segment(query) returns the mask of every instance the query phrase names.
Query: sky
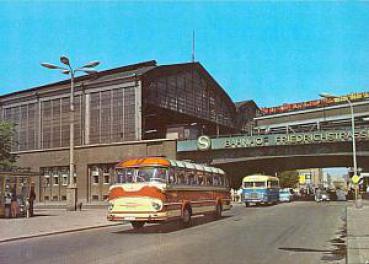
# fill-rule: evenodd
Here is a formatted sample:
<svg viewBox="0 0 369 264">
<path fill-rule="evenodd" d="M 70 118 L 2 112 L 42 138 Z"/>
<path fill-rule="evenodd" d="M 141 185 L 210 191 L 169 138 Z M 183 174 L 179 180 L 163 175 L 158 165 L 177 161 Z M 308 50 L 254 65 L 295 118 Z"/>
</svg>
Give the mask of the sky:
<svg viewBox="0 0 369 264">
<path fill-rule="evenodd" d="M 196 58 L 222 86 L 234 101 L 253 100 L 261 107 L 318 99 L 321 92 L 327 92 L 338 95 L 369 91 L 369 2 L 215 2 L 167 2 L 79 1 L 52 1 L 8 2 L 0 1 L 0 95 L 62 80 L 67 76 L 41 67 L 40 62 L 58 63 L 60 55 L 67 55 L 76 67 L 92 60 L 98 60 L 102 62 L 98 69 L 103 70 L 154 59 L 160 64 L 166 64 L 190 62 L 192 53 L 192 31 L 196 32 L 195 50 Z"/>
</svg>

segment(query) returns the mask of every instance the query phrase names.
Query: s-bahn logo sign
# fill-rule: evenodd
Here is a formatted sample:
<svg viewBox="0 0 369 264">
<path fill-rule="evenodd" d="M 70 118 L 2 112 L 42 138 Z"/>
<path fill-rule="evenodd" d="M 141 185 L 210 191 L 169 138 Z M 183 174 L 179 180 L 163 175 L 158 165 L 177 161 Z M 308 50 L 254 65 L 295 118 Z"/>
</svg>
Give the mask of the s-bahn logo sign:
<svg viewBox="0 0 369 264">
<path fill-rule="evenodd" d="M 211 147 L 211 139 L 207 136 L 203 135 L 199 137 L 197 141 L 197 148 L 202 151 L 209 150 Z"/>
<path fill-rule="evenodd" d="M 333 131 L 319 131 L 308 133 L 280 134 L 272 134 L 252 136 L 243 135 L 230 137 L 211 138 L 205 135 L 201 136 L 196 140 L 178 141 L 177 146 L 177 151 L 199 151 L 236 148 L 246 148 L 272 146 L 291 145 L 315 144 L 341 142 L 345 142 L 352 141 L 352 135 L 351 131 L 345 130 L 335 130 Z M 355 139 L 359 141 L 365 140 L 369 140 L 369 129 L 363 129 L 361 130 L 355 130 Z"/>
</svg>

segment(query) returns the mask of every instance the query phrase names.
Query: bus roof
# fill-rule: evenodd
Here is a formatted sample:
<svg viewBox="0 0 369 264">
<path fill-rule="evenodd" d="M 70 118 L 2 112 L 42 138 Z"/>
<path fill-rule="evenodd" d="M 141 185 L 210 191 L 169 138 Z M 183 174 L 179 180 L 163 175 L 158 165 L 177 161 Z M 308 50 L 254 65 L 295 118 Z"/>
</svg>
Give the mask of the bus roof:
<svg viewBox="0 0 369 264">
<path fill-rule="evenodd" d="M 263 181 L 271 180 L 275 180 L 279 181 L 279 179 L 277 177 L 265 175 L 259 174 L 254 174 L 256 175 L 251 175 L 244 177 L 242 181 L 245 182 Z"/>
<path fill-rule="evenodd" d="M 170 166 L 170 162 L 168 159 L 160 157 L 145 157 L 143 158 L 138 158 L 134 159 L 124 160 L 118 163 L 116 167 L 120 168 L 135 167 L 155 166 L 159 166 L 168 167 Z"/>
<path fill-rule="evenodd" d="M 161 157 L 142 157 L 144 158 L 139 158 L 124 160 L 120 162 L 115 166 L 118 168 L 131 168 L 135 167 L 156 166 L 169 167 L 171 166 L 190 169 L 194 169 L 200 171 L 211 172 L 221 174 L 225 174 L 225 173 L 222 169 L 213 167 L 206 166 L 190 162 L 175 160 L 171 160 Z"/>
</svg>

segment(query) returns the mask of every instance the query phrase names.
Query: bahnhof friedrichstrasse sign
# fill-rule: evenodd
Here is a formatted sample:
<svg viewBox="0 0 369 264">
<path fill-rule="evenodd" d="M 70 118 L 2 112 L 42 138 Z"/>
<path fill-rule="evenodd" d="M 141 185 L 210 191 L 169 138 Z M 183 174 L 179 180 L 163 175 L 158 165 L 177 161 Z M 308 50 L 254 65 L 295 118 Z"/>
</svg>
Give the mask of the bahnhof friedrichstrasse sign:
<svg viewBox="0 0 369 264">
<path fill-rule="evenodd" d="M 246 148 L 272 146 L 289 145 L 314 144 L 324 143 L 343 142 L 352 141 L 352 132 L 347 130 L 336 130 L 332 131 L 319 131 L 308 133 L 278 134 L 250 136 L 236 136 L 215 138 L 211 138 L 207 136 L 201 136 L 196 140 L 178 141 L 177 146 L 177 152 L 186 151 L 192 151 L 201 150 L 199 151 L 213 150 L 237 148 Z M 355 139 L 360 140 L 369 140 L 369 129 L 363 130 L 355 130 Z"/>
</svg>

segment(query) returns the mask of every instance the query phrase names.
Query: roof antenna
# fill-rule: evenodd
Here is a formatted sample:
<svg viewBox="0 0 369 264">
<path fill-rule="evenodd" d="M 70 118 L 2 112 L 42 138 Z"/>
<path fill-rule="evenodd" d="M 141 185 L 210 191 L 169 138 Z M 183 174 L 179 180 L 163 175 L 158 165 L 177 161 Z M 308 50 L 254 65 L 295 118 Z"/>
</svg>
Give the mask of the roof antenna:
<svg viewBox="0 0 369 264">
<path fill-rule="evenodd" d="M 192 63 L 196 62 L 195 61 L 195 30 L 193 30 L 192 43 Z"/>
</svg>

